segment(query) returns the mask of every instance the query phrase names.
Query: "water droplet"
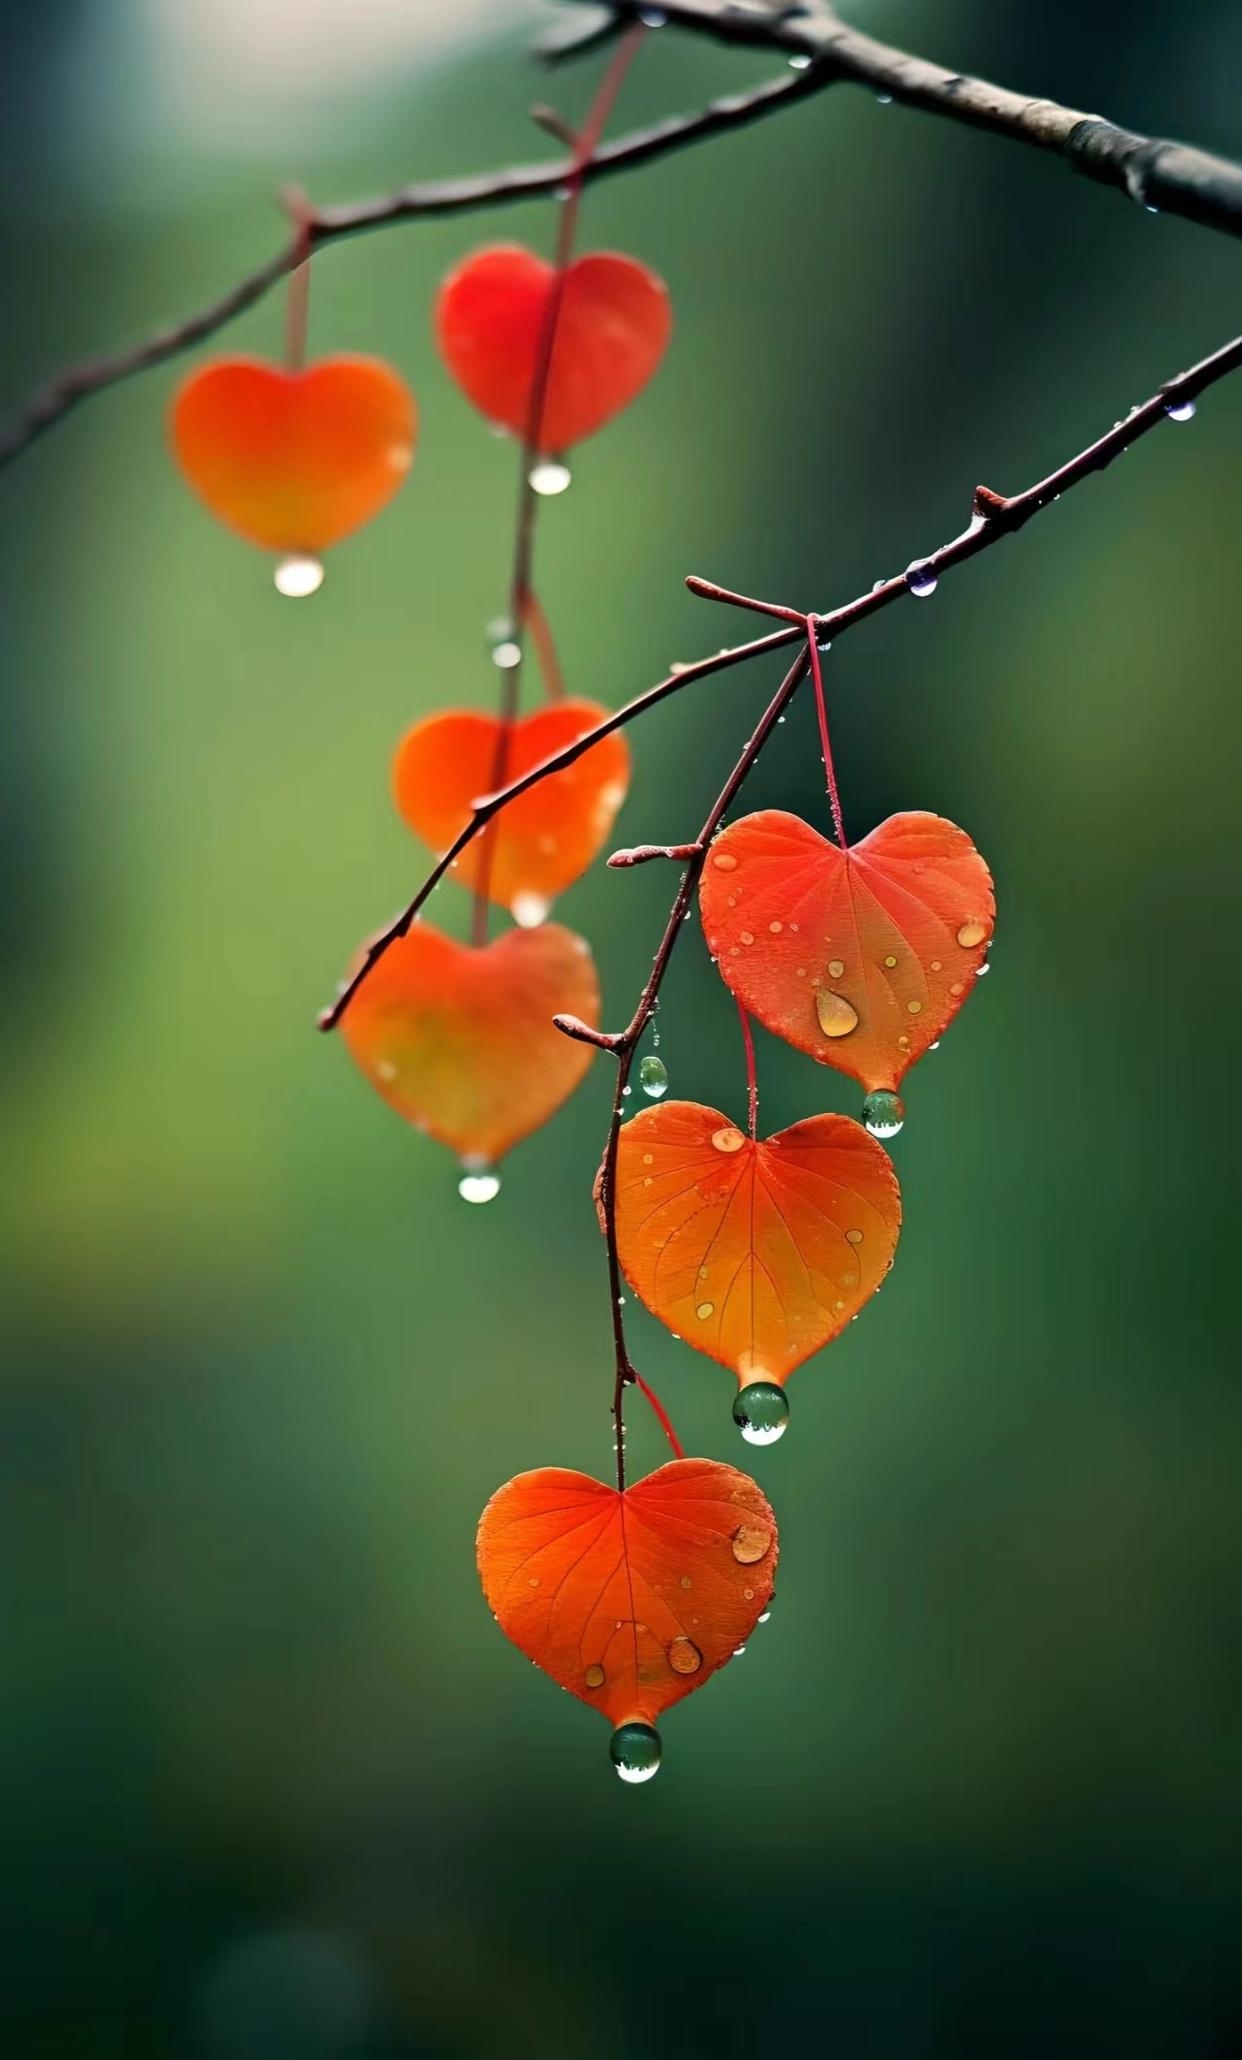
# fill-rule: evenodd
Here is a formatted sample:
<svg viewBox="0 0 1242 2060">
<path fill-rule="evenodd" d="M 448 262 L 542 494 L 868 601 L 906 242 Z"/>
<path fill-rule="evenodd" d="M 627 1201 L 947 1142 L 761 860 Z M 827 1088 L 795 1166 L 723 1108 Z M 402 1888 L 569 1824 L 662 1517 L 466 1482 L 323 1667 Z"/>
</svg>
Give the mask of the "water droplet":
<svg viewBox="0 0 1242 2060">
<path fill-rule="evenodd" d="M 708 1321 L 714 1312 L 714 1304 L 710 1301 L 705 1301 L 696 1307 L 696 1317 L 702 1321 Z"/>
<path fill-rule="evenodd" d="M 497 1196 L 501 1187 L 501 1177 L 490 1167 L 463 1161 L 463 1171 L 458 1183 L 458 1193 L 463 1200 L 476 1205 L 488 1203 Z"/>
<path fill-rule="evenodd" d="M 712 1133 L 711 1141 L 715 1149 L 727 1154 L 735 1153 L 745 1145 L 744 1135 L 734 1126 L 725 1126 Z"/>
<path fill-rule="evenodd" d="M 987 935 L 987 924 L 976 919 L 972 919 L 963 924 L 957 931 L 957 943 L 964 948 L 972 948 L 983 942 Z"/>
<path fill-rule="evenodd" d="M 744 1655 L 746 1648 L 745 1642 L 733 1648 L 732 1656 L 737 1657 Z"/>
<path fill-rule="evenodd" d="M 890 969 L 895 968 L 898 962 L 896 956 L 890 954 L 885 957 L 884 962 L 885 967 Z"/>
<path fill-rule="evenodd" d="M 867 1130 L 876 1138 L 887 1140 L 899 1134 L 906 1118 L 904 1104 L 895 1092 L 879 1090 L 868 1094 L 863 1103 L 862 1119 Z"/>
<path fill-rule="evenodd" d="M 770 934 L 776 935 L 782 932 L 783 926 L 780 921 L 774 920 L 768 926 Z"/>
<path fill-rule="evenodd" d="M 659 29 L 667 24 L 667 16 L 663 9 L 655 7 L 647 7 L 639 10 L 638 20 L 646 27 L 650 29 Z"/>
<path fill-rule="evenodd" d="M 692 1578 L 687 1575 L 683 1575 L 680 1579 L 680 1585 L 683 1590 L 689 1590 L 692 1586 Z"/>
<path fill-rule="evenodd" d="M 739 940 L 742 945 L 748 946 L 754 944 L 754 936 L 752 932 L 745 930 L 739 933 Z"/>
<path fill-rule="evenodd" d="M 788 61 L 789 67 L 798 71 L 806 70 L 810 67 L 812 60 L 809 54 L 799 54 L 790 57 Z"/>
<path fill-rule="evenodd" d="M 689 1638 L 683 1635 L 674 1639 L 668 1649 L 668 1658 L 670 1666 L 674 1672 L 680 1675 L 688 1675 L 697 1672 L 702 1664 L 702 1656 L 699 1650 Z"/>
<path fill-rule="evenodd" d="M 761 1523 L 742 1524 L 732 1538 L 732 1555 L 739 1564 L 747 1565 L 756 1564 L 769 1552 L 772 1542 L 772 1534 L 769 1527 Z"/>
<path fill-rule="evenodd" d="M 1180 423 L 1191 420 L 1196 412 L 1196 403 L 1192 398 L 1187 400 L 1166 402 L 1164 411 L 1169 420 Z"/>
<path fill-rule="evenodd" d="M 774 1444 L 784 1433 L 789 1419 L 789 1403 L 781 1387 L 769 1381 L 755 1381 L 740 1389 L 733 1403 L 733 1418 L 746 1442 L 758 1446 Z"/>
<path fill-rule="evenodd" d="M 829 989 L 821 989 L 816 992 L 816 1012 L 821 1029 L 828 1038 L 838 1038 L 847 1035 L 856 1028 L 859 1020 L 856 1010 L 844 997 Z"/>
<path fill-rule="evenodd" d="M 772 1613 L 772 1609 L 775 1599 L 775 1591 L 773 1591 L 766 1606 L 760 1613 L 757 1619 L 757 1624 L 763 1624 L 769 1621 Z"/>
<path fill-rule="evenodd" d="M 522 649 L 519 643 L 510 638 L 502 640 L 494 645 L 491 652 L 492 661 L 498 668 L 507 670 L 520 666 L 522 659 Z"/>
<path fill-rule="evenodd" d="M 667 1070 L 662 1060 L 652 1053 L 643 1057 L 639 1064 L 638 1073 L 639 1083 L 645 1094 L 654 1099 L 660 1099 L 667 1091 L 669 1082 Z"/>
<path fill-rule="evenodd" d="M 599 1663 L 593 1663 L 586 1668 L 584 1676 L 585 1684 L 592 1689 L 602 1686 L 605 1680 L 605 1669 Z"/>
<path fill-rule="evenodd" d="M 976 968 L 976 977 L 979 978 L 986 976 L 990 971 L 990 963 L 985 961 Z"/>
<path fill-rule="evenodd" d="M 912 999 L 906 1003 L 907 1014 L 914 1015 L 921 1013 L 923 1005 L 922 1002 L 916 999 Z"/>
<path fill-rule="evenodd" d="M 847 1241 L 854 1245 L 862 1244 L 865 1235 L 861 1229 L 853 1228 L 846 1231 L 845 1234 Z"/>
<path fill-rule="evenodd" d="M 882 105 L 890 105 L 893 101 L 893 94 L 885 92 L 877 92 L 875 96 L 877 104 Z"/>
<path fill-rule="evenodd" d="M 515 894 L 511 906 L 511 912 L 516 923 L 523 928 L 535 928 L 545 921 L 549 913 L 551 903 L 544 897 L 531 891 L 523 890 Z"/>
<path fill-rule="evenodd" d="M 737 858 L 731 853 L 727 851 L 713 853 L 713 865 L 718 869 L 728 872 L 736 869 L 738 864 Z"/>
<path fill-rule="evenodd" d="M 917 598 L 928 598 L 936 589 L 938 582 L 938 576 L 929 560 L 913 561 L 906 571 L 905 580 L 909 592 Z"/>
<path fill-rule="evenodd" d="M 844 975 L 845 967 L 844 962 L 839 959 L 834 959 L 829 962 L 828 969 L 830 976 L 834 978 L 839 978 Z"/>
<path fill-rule="evenodd" d="M 274 584 L 280 594 L 289 598 L 305 598 L 317 592 L 325 579 L 325 569 L 320 559 L 307 555 L 296 554 L 280 559 L 274 570 Z"/>
<path fill-rule="evenodd" d="M 542 460 L 533 467 L 528 476 L 529 485 L 536 494 L 547 497 L 560 495 L 571 485 L 572 475 L 570 469 L 560 461 Z"/>
<path fill-rule="evenodd" d="M 642 1722 L 630 1722 L 620 1726 L 614 1731 L 610 1743 L 610 1756 L 620 1780 L 636 1786 L 653 1778 L 660 1766 L 662 1749 L 659 1733 L 654 1727 Z"/>
</svg>

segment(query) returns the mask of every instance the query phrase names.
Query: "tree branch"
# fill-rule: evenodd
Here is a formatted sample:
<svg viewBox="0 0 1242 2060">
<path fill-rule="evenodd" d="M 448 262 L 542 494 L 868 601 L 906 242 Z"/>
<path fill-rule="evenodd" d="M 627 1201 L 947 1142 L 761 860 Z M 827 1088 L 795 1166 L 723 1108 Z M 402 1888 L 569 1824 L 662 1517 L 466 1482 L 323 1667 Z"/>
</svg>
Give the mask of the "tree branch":
<svg viewBox="0 0 1242 2060">
<path fill-rule="evenodd" d="M 1161 423 L 1191 416 L 1197 396 L 1242 365 L 1241 335 L 1161 387 L 1108 432 L 1042 480 L 1009 498 L 982 486 L 976 489 L 969 526 L 951 541 L 833 612 L 811 614 L 742 596 L 695 577 L 686 582 L 696 594 L 761 614 L 792 618 L 766 636 L 684 666 L 498 792 L 475 800 L 470 818 L 401 914 L 368 945 L 363 960 L 319 1020 L 320 1029 L 333 1030 L 377 961 L 410 927 L 431 893 L 463 851 L 499 811 L 547 777 L 576 761 L 606 736 L 634 720 L 692 681 L 807 638 L 808 622 L 813 620 L 821 646 L 902 598 L 929 595 L 941 577 L 1022 528 L 1035 515 L 1118 457 Z M 705 854 L 706 830 L 689 849 L 689 869 L 696 877 Z M 663 855 L 663 848 L 638 847 L 642 857 Z M 796 670 L 799 678 L 809 656 L 805 648 Z"/>
<path fill-rule="evenodd" d="M 4 467 L 71 410 L 96 393 L 165 362 L 205 341 L 255 304 L 305 256 L 345 238 L 429 217 L 466 213 L 554 195 L 574 176 L 573 157 L 484 174 L 406 186 L 391 194 L 355 204 L 327 206 L 309 210 L 294 237 L 277 253 L 209 306 L 126 350 L 87 360 L 65 369 L 32 395 L 0 429 L 0 468 Z M 675 150 L 741 128 L 830 84 L 830 75 L 814 67 L 770 81 L 748 92 L 716 99 L 697 112 L 670 117 L 601 146 L 581 173 L 584 183 L 645 165 Z"/>
<path fill-rule="evenodd" d="M 849 27 L 831 6 L 812 0 L 801 6 L 763 5 L 761 0 L 668 0 L 660 9 L 669 23 L 734 45 L 776 49 L 810 58 L 834 79 L 860 84 L 886 98 L 1058 154 L 1076 170 L 1157 211 L 1173 213 L 1233 235 L 1242 234 L 1242 165 L 1189 145 L 1128 130 L 1099 115 L 1038 99 L 942 67 Z M 641 0 L 614 0 L 620 20 L 638 15 Z"/>
</svg>

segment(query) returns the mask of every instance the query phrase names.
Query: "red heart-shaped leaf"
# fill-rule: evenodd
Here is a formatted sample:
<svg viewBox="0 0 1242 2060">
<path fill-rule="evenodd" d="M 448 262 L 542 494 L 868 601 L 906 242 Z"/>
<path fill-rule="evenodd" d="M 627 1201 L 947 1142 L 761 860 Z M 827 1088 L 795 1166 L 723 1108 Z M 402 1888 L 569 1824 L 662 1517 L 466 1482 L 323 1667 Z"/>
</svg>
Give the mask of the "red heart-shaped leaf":
<svg viewBox="0 0 1242 2060">
<path fill-rule="evenodd" d="M 901 1223 L 900 1191 L 889 1157 L 858 1123 L 842 1116 L 821 1113 L 762 1141 L 751 1141 L 721 1112 L 695 1103 L 671 1102 L 638 1113 L 620 1132 L 617 1166 L 617 1235 L 621 1265 L 641 1299 L 676 1335 L 734 1371 L 741 1385 L 760 1380 L 782 1384 L 793 1370 L 837 1335 L 880 1285 L 892 1262 Z"/>
<path fill-rule="evenodd" d="M 262 548 L 285 552 L 320 552 L 372 518 L 397 492 L 412 464 L 417 433 L 417 410 L 409 389 L 391 366 L 370 357 L 340 354 L 296 372 L 250 358 L 219 360 L 196 371 L 177 389 L 170 415 L 170 433 L 177 460 L 194 490 L 217 518 Z"/>
<path fill-rule="evenodd" d="M 701 1459 L 679 1459 L 628 1487 L 623 1494 L 580 1472 L 550 1467 L 522 1474 L 498 1490 L 482 1513 L 477 1540 L 478 1566 L 485 1596 L 505 1634 L 562 1687 L 603 1712 L 613 1724 L 653 1723 L 660 1713 L 704 1684 L 743 1644 L 771 1600 L 778 1553 L 776 1518 L 756 1482 L 730 1466 Z"/>
<path fill-rule="evenodd" d="M 490 899 L 517 909 L 525 921 L 531 911 L 522 902 L 546 905 L 588 867 L 608 835 L 627 790 L 630 752 L 622 736 L 615 731 L 564 770 L 553 774 L 510 803 L 459 859 L 452 877 L 473 888 L 486 878 Z M 397 750 L 392 771 L 397 805 L 406 822 L 435 852 L 445 851 L 470 817 L 472 800 L 523 774 L 603 721 L 607 711 L 588 700 L 568 699 L 546 704 L 510 726 L 502 764 L 499 748 L 503 728 L 494 716 L 474 711 L 454 711 L 432 716 L 412 727 Z"/>
<path fill-rule="evenodd" d="M 672 330 L 668 290 L 653 272 L 629 256 L 599 252 L 574 260 L 564 275 L 549 375 L 536 442 L 543 452 L 560 453 L 594 433 L 636 397 L 658 367 Z M 526 435 L 535 374 L 556 272 L 545 260 L 519 245 L 502 245 L 475 252 L 444 281 L 436 306 L 437 343 L 451 373 L 472 402 L 489 421 Z"/>
<path fill-rule="evenodd" d="M 772 810 L 749 815 L 729 827 L 713 844 L 699 889 L 704 934 L 726 984 L 745 1008 L 768 1028 L 811 1056 L 852 1076 L 869 1091 L 894 1089 L 904 1074 L 940 1035 L 972 989 L 992 934 L 995 905 L 989 869 L 963 830 L 924 811 L 896 814 L 844 852 L 792 813 Z"/>
<path fill-rule="evenodd" d="M 593 960 L 586 942 L 557 924 L 506 932 L 481 949 L 464 945 L 421 921 L 387 950 L 352 1001 L 340 1025 L 350 1053 L 377 1090 L 401 1115 L 465 1158 L 491 1164 L 547 1119 L 581 1081 L 593 1055 L 591 1046 L 568 1039 L 552 1027 L 552 1015 L 565 1010 L 594 1025 L 598 1021 L 599 993 Z"/>
</svg>

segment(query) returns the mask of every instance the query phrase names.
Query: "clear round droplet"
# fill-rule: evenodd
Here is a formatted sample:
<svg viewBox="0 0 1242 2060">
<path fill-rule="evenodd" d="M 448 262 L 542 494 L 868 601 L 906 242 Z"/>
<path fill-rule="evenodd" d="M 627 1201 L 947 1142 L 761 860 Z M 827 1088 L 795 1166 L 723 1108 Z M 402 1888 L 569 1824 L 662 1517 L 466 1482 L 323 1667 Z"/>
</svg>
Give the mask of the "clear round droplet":
<svg viewBox="0 0 1242 2060">
<path fill-rule="evenodd" d="M 863 1103 L 862 1120 L 869 1133 L 878 1139 L 887 1140 L 899 1135 L 905 1120 L 905 1109 L 903 1101 L 894 1091 L 878 1090 L 867 1095 Z"/>
<path fill-rule="evenodd" d="M 662 1060 L 654 1054 L 648 1054 L 640 1061 L 638 1072 L 639 1083 L 644 1093 L 654 1099 L 660 1099 L 667 1091 L 669 1083 L 667 1070 Z"/>
<path fill-rule="evenodd" d="M 463 1171 L 458 1183 L 458 1193 L 463 1200 L 475 1205 L 482 1205 L 494 1199 L 500 1191 L 501 1181 L 499 1174 L 489 1166 L 463 1162 Z"/>
<path fill-rule="evenodd" d="M 926 598 L 935 592 L 938 582 L 938 576 L 929 561 L 914 561 L 906 570 L 905 579 L 907 587 L 911 594 L 918 598 Z"/>
<path fill-rule="evenodd" d="M 533 466 L 528 476 L 528 483 L 534 492 L 545 497 L 559 496 L 570 486 L 572 478 L 570 468 L 560 461 L 542 460 Z"/>
<path fill-rule="evenodd" d="M 753 1382 L 739 1390 L 733 1404 L 733 1418 L 747 1443 L 758 1446 L 772 1445 L 783 1436 L 789 1417 L 789 1404 L 782 1388 L 771 1382 Z"/>
<path fill-rule="evenodd" d="M 659 1732 L 652 1726 L 638 1721 L 619 1726 L 614 1732 L 610 1742 L 610 1755 L 619 1778 L 628 1784 L 635 1785 L 647 1782 L 654 1777 L 660 1767 L 662 1748 Z"/>
<path fill-rule="evenodd" d="M 513 669 L 522 663 L 522 648 L 518 642 L 510 638 L 493 644 L 491 655 L 493 663 L 499 668 L 505 670 Z"/>
<path fill-rule="evenodd" d="M 325 578 L 325 568 L 317 557 L 297 554 L 288 556 L 280 560 L 274 570 L 274 584 L 280 594 L 289 598 L 306 598 L 319 590 Z"/>
<path fill-rule="evenodd" d="M 516 923 L 522 928 L 534 928 L 542 924 L 549 914 L 550 902 L 544 897 L 536 893 L 524 890 L 515 894 L 511 906 L 511 912 Z"/>
<path fill-rule="evenodd" d="M 800 54 L 788 58 L 789 67 L 797 71 L 805 70 L 810 67 L 812 60 L 809 54 Z"/>
<path fill-rule="evenodd" d="M 1165 414 L 1172 421 L 1182 423 L 1194 418 L 1196 411 L 1196 403 L 1192 398 L 1183 401 L 1166 403 Z"/>
<path fill-rule="evenodd" d="M 664 27 L 667 23 L 667 15 L 663 9 L 655 7 L 640 8 L 638 18 L 642 25 L 650 29 L 658 29 Z"/>
</svg>

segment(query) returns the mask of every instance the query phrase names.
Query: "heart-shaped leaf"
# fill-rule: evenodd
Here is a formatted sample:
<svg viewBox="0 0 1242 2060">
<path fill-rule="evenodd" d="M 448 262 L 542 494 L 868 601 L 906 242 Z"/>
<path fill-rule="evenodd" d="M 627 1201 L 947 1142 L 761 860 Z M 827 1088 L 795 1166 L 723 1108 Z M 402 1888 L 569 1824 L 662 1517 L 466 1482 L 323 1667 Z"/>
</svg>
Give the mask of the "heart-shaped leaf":
<svg viewBox="0 0 1242 2060">
<path fill-rule="evenodd" d="M 176 392 L 170 416 L 170 435 L 179 464 L 195 491 L 217 518 L 262 548 L 285 552 L 320 552 L 372 518 L 396 493 L 413 463 L 418 414 L 410 391 L 391 366 L 370 357 L 341 354 L 295 372 L 251 358 L 221 359 L 194 372 Z"/>
<path fill-rule="evenodd" d="M 781 1385 L 795 1368 L 835 1337 L 877 1289 L 892 1263 L 901 1221 L 900 1191 L 888 1154 L 857 1122 L 823 1113 L 755 1143 L 719 1111 L 690 1102 L 672 1102 L 638 1112 L 620 1133 L 617 1166 L 618 1252 L 626 1275 L 647 1306 L 678 1336 L 734 1371 L 742 1385 L 761 1380 Z"/>
<path fill-rule="evenodd" d="M 727 1464 L 682 1458 L 631 1485 L 622 1493 L 581 1472 L 549 1467 L 520 1475 L 496 1492 L 482 1514 L 476 1546 L 484 1595 L 506 1635 L 562 1687 L 603 1712 L 613 1724 L 653 1723 L 661 1712 L 704 1684 L 743 1644 L 771 1600 L 778 1552 L 776 1518 L 756 1482 Z"/>
<path fill-rule="evenodd" d="M 655 274 L 629 256 L 598 252 L 575 260 L 565 274 L 557 317 L 556 333 L 537 442 L 543 452 L 558 454 L 591 435 L 634 399 L 658 367 L 670 337 L 671 312 L 667 289 Z M 436 308 L 437 343 L 448 367 L 467 396 L 489 421 L 526 435 L 534 380 L 555 274 L 548 262 L 519 245 L 500 245 L 475 252 L 443 282 Z"/>
<path fill-rule="evenodd" d="M 585 871 L 608 836 L 628 786 L 630 752 L 622 736 L 615 731 L 565 769 L 550 776 L 510 803 L 460 858 L 451 876 L 471 888 L 486 877 L 490 899 L 513 908 L 525 922 Z M 469 710 L 433 715 L 412 728 L 398 748 L 392 769 L 397 806 L 407 823 L 437 853 L 446 849 L 469 819 L 472 800 L 523 774 L 596 726 L 607 712 L 590 700 L 566 699 L 548 703 L 510 726 L 502 761 L 500 750 L 502 727 L 494 716 Z"/>
<path fill-rule="evenodd" d="M 972 989 L 992 934 L 995 904 L 989 869 L 965 833 L 942 818 L 921 811 L 894 815 L 845 852 L 793 814 L 772 810 L 746 816 L 713 842 L 699 891 L 704 933 L 724 981 L 744 1007 L 769 1029 L 811 1056 L 852 1076 L 869 1091 L 894 1089 L 908 1068 L 935 1042 Z"/>
<path fill-rule="evenodd" d="M 593 1055 L 591 1046 L 567 1039 L 551 1026 L 554 1013 L 568 1010 L 594 1025 L 598 1020 L 599 992 L 593 960 L 586 942 L 557 924 L 506 932 L 481 949 L 467 946 L 420 922 L 389 948 L 355 996 L 340 1024 L 351 1055 L 382 1096 L 407 1119 L 468 1160 L 490 1165 L 558 1109 L 583 1077 Z"/>
</svg>

